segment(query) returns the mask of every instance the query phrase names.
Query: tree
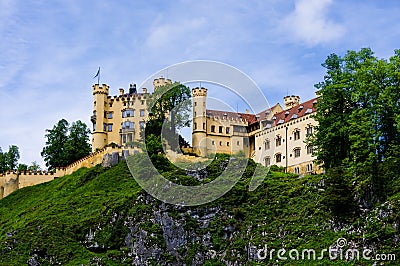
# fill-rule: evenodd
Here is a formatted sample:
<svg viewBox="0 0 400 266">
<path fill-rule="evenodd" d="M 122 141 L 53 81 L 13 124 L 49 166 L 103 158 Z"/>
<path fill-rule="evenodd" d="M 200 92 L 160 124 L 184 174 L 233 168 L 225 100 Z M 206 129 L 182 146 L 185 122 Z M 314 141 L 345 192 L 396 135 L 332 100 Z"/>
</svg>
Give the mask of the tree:
<svg viewBox="0 0 400 266">
<path fill-rule="evenodd" d="M 70 128 L 68 123 L 65 119 L 61 119 L 52 129 L 47 129 L 46 132 L 49 132 L 44 136 L 47 138 L 46 145 L 42 150 L 41 155 L 46 163 L 46 166 L 53 170 L 56 167 L 61 167 L 66 166 L 75 161 L 89 154 L 91 150 L 89 142 L 89 137 L 90 131 L 86 125 L 80 121 L 74 122 Z"/>
<path fill-rule="evenodd" d="M 19 157 L 20 159 L 19 149 L 17 146 L 13 145 L 11 145 L 7 153 L 6 158 L 7 170 L 16 170 L 18 163 Z"/>
<path fill-rule="evenodd" d="M 327 170 L 339 168 L 349 172 L 353 180 L 348 180 L 359 185 L 358 192 L 371 191 L 371 195 L 364 195 L 370 198 L 376 198 L 376 195 L 384 195 L 384 185 L 388 176 L 377 170 L 381 168 L 390 169 L 388 166 L 399 165 L 400 149 L 400 132 L 399 128 L 400 100 L 400 52 L 396 51 L 389 61 L 375 57 L 371 49 L 364 48 L 359 51 L 349 51 L 342 57 L 335 54 L 330 55 L 322 65 L 327 69 L 323 81 L 315 85 L 320 96 L 316 107 L 317 111 L 315 118 L 319 123 L 315 135 L 309 140 L 316 148 L 317 161 Z M 400 170 L 398 166 L 391 172 L 395 177 Z"/>
<path fill-rule="evenodd" d="M 30 171 L 40 171 L 42 170 L 39 164 L 35 161 L 33 162 L 32 162 L 30 166 L 29 165 L 27 170 Z"/>
<path fill-rule="evenodd" d="M 73 125 L 69 129 L 69 134 L 67 142 L 65 144 L 65 150 L 68 162 L 70 163 L 75 161 L 91 153 L 91 146 L 89 143 L 89 136 L 91 132 L 89 128 L 81 121 L 79 120 L 71 124 Z"/>
<path fill-rule="evenodd" d="M 28 165 L 19 163 L 17 168 L 18 172 L 23 172 L 28 170 Z"/>
<path fill-rule="evenodd" d="M 68 165 L 68 162 L 65 149 L 65 146 L 68 139 L 68 128 L 69 124 L 65 119 L 61 119 L 57 124 L 53 126 L 53 129 L 47 129 L 46 132 L 49 132 L 44 136 L 47 138 L 46 145 L 42 150 L 41 155 L 46 163 L 46 166 L 52 169 L 58 166 L 60 167 Z"/>
<path fill-rule="evenodd" d="M 148 101 L 148 108 L 151 115 L 150 120 L 153 120 L 152 126 L 161 126 L 157 129 L 153 128 L 151 130 L 161 132 L 161 128 L 164 124 L 163 133 L 164 133 L 163 137 L 167 139 L 172 149 L 178 148 L 179 144 L 179 139 L 176 135 L 176 130 L 183 127 L 191 125 L 190 123 L 191 93 L 189 88 L 175 81 L 174 83 L 158 87 L 153 94 L 151 100 Z M 146 135 L 149 132 L 146 125 Z"/>
<path fill-rule="evenodd" d="M 6 153 L 3 153 L 1 147 L 0 148 L 0 173 L 2 173 L 6 172 L 7 168 L 6 159 Z"/>
</svg>

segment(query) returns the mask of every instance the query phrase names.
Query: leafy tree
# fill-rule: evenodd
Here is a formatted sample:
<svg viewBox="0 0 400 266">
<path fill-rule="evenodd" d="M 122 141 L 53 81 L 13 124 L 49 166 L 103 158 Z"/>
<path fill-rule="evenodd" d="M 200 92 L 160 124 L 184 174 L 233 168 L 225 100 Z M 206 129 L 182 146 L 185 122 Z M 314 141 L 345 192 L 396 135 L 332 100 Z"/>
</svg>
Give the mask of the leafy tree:
<svg viewBox="0 0 400 266">
<path fill-rule="evenodd" d="M 11 145 L 7 153 L 6 158 L 7 170 L 16 170 L 18 163 L 19 157 L 20 159 L 19 149 L 17 146 L 13 145 Z"/>
<path fill-rule="evenodd" d="M 30 166 L 29 165 L 27 170 L 30 171 L 40 171 L 42 170 L 39 164 L 35 161 L 33 162 L 32 162 Z"/>
<path fill-rule="evenodd" d="M 28 165 L 19 163 L 17 168 L 18 172 L 21 172 L 29 170 L 28 169 Z"/>
<path fill-rule="evenodd" d="M 176 130 L 183 127 L 191 125 L 190 123 L 191 93 L 189 88 L 175 81 L 174 83 L 158 87 L 153 94 L 151 100 L 148 101 L 148 108 L 151 115 L 150 119 L 154 122 L 150 122 L 153 127 L 151 131 L 156 131 L 161 132 L 161 128 L 164 123 L 163 135 L 167 140 L 172 149 L 178 148 L 179 144 L 179 139 L 176 135 Z M 153 134 L 148 130 L 146 124 L 146 134 Z"/>
<path fill-rule="evenodd" d="M 320 96 L 318 103 L 316 107 L 317 111 L 315 118 L 319 124 L 315 135 L 309 140 L 316 148 L 317 161 L 328 171 L 335 168 L 343 168 L 351 174 L 353 180 L 343 180 L 339 182 L 356 182 L 360 195 L 364 191 L 372 191 L 370 195 L 364 195 L 370 199 L 385 194 L 385 185 L 388 186 L 388 175 L 378 170 L 388 166 L 398 165 L 400 155 L 400 132 L 399 128 L 400 102 L 400 52 L 396 51 L 389 61 L 376 58 L 371 49 L 364 48 L 359 51 L 349 51 L 342 57 L 332 53 L 322 65 L 327 69 L 323 81 L 315 85 Z M 395 166 L 392 171 L 392 175 L 396 176 L 400 169 L 399 166 Z"/>
<path fill-rule="evenodd" d="M 89 143 L 89 137 L 91 132 L 89 128 L 81 121 L 79 120 L 71 124 L 73 125 L 69 129 L 69 135 L 66 143 L 65 144 L 65 150 L 68 162 L 70 163 L 79 159 L 91 153 L 91 146 Z"/>
<path fill-rule="evenodd" d="M 80 121 L 74 122 L 70 128 L 68 123 L 65 119 L 61 119 L 52 129 L 47 129 L 46 132 L 48 132 L 45 136 L 47 139 L 46 144 L 41 153 L 47 166 L 51 169 L 58 167 L 66 166 L 75 161 L 89 154 L 91 150 L 89 142 L 89 137 L 90 131 L 84 123 Z"/>
<path fill-rule="evenodd" d="M 0 173 L 2 173 L 6 171 L 7 170 L 6 157 L 6 153 L 3 153 L 1 147 L 0 148 Z"/>
</svg>

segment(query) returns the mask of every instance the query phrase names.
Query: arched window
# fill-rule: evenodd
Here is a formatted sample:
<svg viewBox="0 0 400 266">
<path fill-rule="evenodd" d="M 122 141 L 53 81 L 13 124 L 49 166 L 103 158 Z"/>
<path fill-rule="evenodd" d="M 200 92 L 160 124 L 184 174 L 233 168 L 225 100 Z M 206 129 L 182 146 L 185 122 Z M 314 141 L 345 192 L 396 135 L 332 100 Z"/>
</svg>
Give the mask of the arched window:
<svg viewBox="0 0 400 266">
<path fill-rule="evenodd" d="M 300 154 L 301 149 L 298 147 L 293 150 L 294 152 L 294 157 L 296 158 L 300 157 L 301 153 Z"/>
<path fill-rule="evenodd" d="M 277 137 L 276 135 L 276 146 L 280 146 L 282 143 L 282 137 L 278 135 Z"/>
<path fill-rule="evenodd" d="M 300 130 L 298 129 L 296 129 L 293 134 L 294 134 L 294 140 L 296 140 L 300 139 Z"/>
<path fill-rule="evenodd" d="M 271 161 L 270 163 L 270 157 L 266 157 L 265 156 L 264 161 L 266 167 L 270 166 Z"/>
<path fill-rule="evenodd" d="M 278 152 L 275 156 L 275 159 L 276 163 L 280 163 L 282 160 L 282 155 L 279 153 Z"/>
<path fill-rule="evenodd" d="M 307 148 L 307 154 L 313 154 L 313 146 L 312 145 L 308 145 Z"/>
<path fill-rule="evenodd" d="M 265 150 L 269 150 L 270 148 L 270 143 L 269 139 L 266 139 L 264 142 L 264 148 Z"/>
</svg>

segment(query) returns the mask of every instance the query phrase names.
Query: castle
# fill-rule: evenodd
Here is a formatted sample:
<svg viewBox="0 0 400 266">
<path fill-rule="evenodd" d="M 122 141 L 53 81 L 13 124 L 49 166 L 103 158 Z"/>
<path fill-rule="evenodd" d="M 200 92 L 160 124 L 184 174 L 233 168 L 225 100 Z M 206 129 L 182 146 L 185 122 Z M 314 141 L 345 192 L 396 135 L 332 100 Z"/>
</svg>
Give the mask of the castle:
<svg viewBox="0 0 400 266">
<path fill-rule="evenodd" d="M 220 110 L 210 110 L 206 108 L 207 96 L 207 89 L 203 87 L 192 88 L 193 115 L 192 126 L 192 148 L 197 155 L 204 156 L 215 153 L 225 153 L 232 154 L 241 151 L 248 157 L 266 166 L 276 165 L 284 168 L 288 172 L 299 174 L 322 173 L 321 167 L 314 163 L 313 147 L 306 144 L 306 139 L 314 130 L 317 125 L 317 121 L 313 119 L 317 98 L 301 103 L 298 96 L 284 96 L 284 109 L 279 103 L 257 114 L 232 112 Z M 153 96 L 144 87 L 139 93 L 133 83 L 127 92 L 121 87 L 118 96 L 109 96 L 109 86 L 105 84 L 94 84 L 92 90 L 94 99 L 91 120 L 93 125 L 92 138 L 92 153 L 64 168 L 58 168 L 53 172 L 11 172 L 0 174 L 0 199 L 21 188 L 47 182 L 73 172 L 82 167 L 90 167 L 103 162 L 106 157 L 111 155 L 123 158 L 140 150 L 134 143 L 141 140 L 140 133 L 144 128 L 149 115 L 147 108 L 147 101 Z M 172 80 L 160 77 L 153 82 L 154 90 L 161 86 L 172 84 Z"/>
<path fill-rule="evenodd" d="M 284 97 L 284 109 L 279 103 L 257 114 L 230 112 L 219 110 L 210 110 L 206 108 L 207 96 L 207 89 L 203 87 L 192 88 L 192 107 L 193 112 L 192 131 L 192 144 L 194 152 L 202 157 L 214 153 L 226 153 L 230 154 L 243 151 L 246 156 L 266 166 L 275 165 L 285 168 L 287 172 L 292 172 L 298 174 L 321 172 L 321 168 L 314 164 L 313 147 L 306 144 L 306 137 L 313 133 L 317 123 L 313 118 L 315 111 L 316 98 L 300 103 L 300 98 L 294 95 Z M 141 92 L 137 92 L 136 85 L 131 84 L 127 94 L 121 87 L 119 96 L 109 96 L 109 88 L 105 83 L 101 87 L 97 84 L 93 86 L 94 108 L 92 117 L 93 129 L 92 147 L 94 151 L 112 143 L 125 146 L 136 141 L 140 141 L 140 132 L 144 127 L 148 116 L 147 105 L 146 101 L 153 96 L 143 87 Z M 153 81 L 154 90 L 163 85 L 172 84 L 171 80 L 162 77 Z"/>
</svg>

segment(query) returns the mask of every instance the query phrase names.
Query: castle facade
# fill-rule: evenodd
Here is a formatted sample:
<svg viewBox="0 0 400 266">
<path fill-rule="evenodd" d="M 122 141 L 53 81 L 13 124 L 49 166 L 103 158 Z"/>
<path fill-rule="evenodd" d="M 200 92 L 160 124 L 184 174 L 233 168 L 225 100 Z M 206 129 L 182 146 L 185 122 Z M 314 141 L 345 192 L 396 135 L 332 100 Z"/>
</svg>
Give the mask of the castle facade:
<svg viewBox="0 0 400 266">
<path fill-rule="evenodd" d="M 306 143 L 307 137 L 311 135 L 318 123 L 313 118 L 315 111 L 316 98 L 300 103 L 300 98 L 294 95 L 284 97 L 284 108 L 278 103 L 258 114 L 229 112 L 221 110 L 211 110 L 206 108 L 207 96 L 207 88 L 192 88 L 193 117 L 192 124 L 192 144 L 194 152 L 201 156 L 217 153 L 225 153 L 232 154 L 241 151 L 248 157 L 266 166 L 276 165 L 285 168 L 287 172 L 301 174 L 321 172 L 321 168 L 314 163 L 313 147 Z M 105 83 L 101 86 L 96 83 L 93 87 L 94 103 L 93 113 L 91 120 L 93 124 L 92 147 L 93 151 L 101 149 L 105 146 L 112 143 L 122 146 L 141 140 L 140 133 L 143 129 L 148 118 L 147 100 L 153 96 L 144 87 L 140 93 L 136 89 L 136 85 L 131 84 L 127 94 L 121 87 L 119 96 L 109 96 L 109 88 Z M 153 81 L 154 90 L 163 85 L 172 84 L 170 79 L 160 78 Z"/>
</svg>

